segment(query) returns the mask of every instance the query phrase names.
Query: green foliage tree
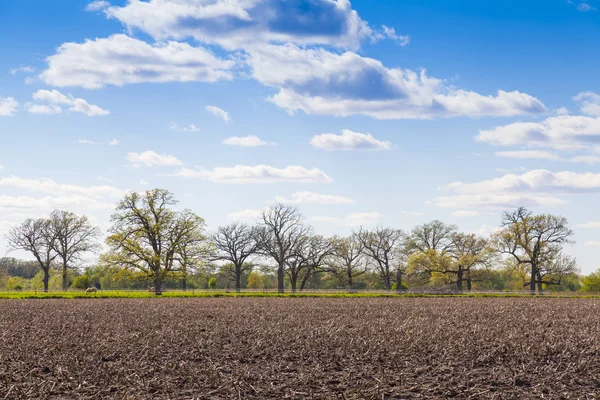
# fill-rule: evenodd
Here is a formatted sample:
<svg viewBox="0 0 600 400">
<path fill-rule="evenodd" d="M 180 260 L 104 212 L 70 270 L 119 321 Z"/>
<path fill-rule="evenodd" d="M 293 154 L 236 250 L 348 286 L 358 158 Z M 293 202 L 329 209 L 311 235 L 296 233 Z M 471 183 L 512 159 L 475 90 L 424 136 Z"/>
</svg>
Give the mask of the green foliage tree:
<svg viewBox="0 0 600 400">
<path fill-rule="evenodd" d="M 525 286 L 529 286 L 531 294 L 535 294 L 536 288 L 541 294 L 544 285 L 560 285 L 563 276 L 577 271 L 577 265 L 574 259 L 562 254 L 563 245 L 572 243 L 571 238 L 573 231 L 568 228 L 568 222 L 566 218 L 547 214 L 534 215 L 526 209 L 522 207 L 516 210 L 504 213 L 502 220 L 502 229 L 493 236 L 494 243 L 499 252 L 511 256 L 514 260 L 517 268 L 522 268 L 530 276 Z"/>
<path fill-rule="evenodd" d="M 600 293 L 600 268 L 598 270 L 586 276 L 582 280 L 582 286 L 580 290 L 583 292 L 592 293 Z"/>
<path fill-rule="evenodd" d="M 217 284 L 217 279 L 214 277 L 213 277 L 209 279 L 208 284 L 208 288 L 212 290 L 213 289 L 215 289 Z"/>
<path fill-rule="evenodd" d="M 90 287 L 91 285 L 91 281 L 89 277 L 90 276 L 83 274 L 85 275 L 80 275 L 75 278 L 72 283 L 71 287 L 78 289 L 86 289 Z"/>
<path fill-rule="evenodd" d="M 252 271 L 248 277 L 248 280 L 247 287 L 251 289 L 263 289 L 264 287 L 264 277 L 260 273 L 256 271 Z"/>
<path fill-rule="evenodd" d="M 189 260 L 184 252 L 197 256 L 203 252 L 195 247 L 205 247 L 204 220 L 189 210 L 178 212 L 170 208 L 178 203 L 170 191 L 159 189 L 154 189 L 141 194 L 136 192 L 130 192 L 118 204 L 115 212 L 111 218 L 113 224 L 106 242 L 110 250 L 107 254 L 103 255 L 102 260 L 105 264 L 142 271 L 153 281 L 156 295 L 162 294 L 163 282 L 175 272 L 181 271 L 183 265 L 188 266 Z"/>
</svg>

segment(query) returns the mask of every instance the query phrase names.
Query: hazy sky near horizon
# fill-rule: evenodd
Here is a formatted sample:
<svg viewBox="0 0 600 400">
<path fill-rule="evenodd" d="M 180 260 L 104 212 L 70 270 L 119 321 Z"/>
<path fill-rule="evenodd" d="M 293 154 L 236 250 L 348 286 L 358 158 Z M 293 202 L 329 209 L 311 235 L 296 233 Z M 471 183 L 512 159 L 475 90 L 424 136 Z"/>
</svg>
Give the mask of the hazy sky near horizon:
<svg viewBox="0 0 600 400">
<path fill-rule="evenodd" d="M 568 249 L 586 274 L 599 268 L 600 236 L 600 59 L 600 1 L 530 0 L 526 1 L 434 0 L 132 0 L 94 1 L 2 0 L 0 10 L 0 256 L 5 254 L 4 232 L 25 218 L 43 216 L 58 208 L 86 214 L 105 231 L 116 202 L 127 191 L 161 187 L 173 191 L 181 203 L 206 219 L 209 229 L 236 220 L 253 222 L 261 209 L 277 201 L 296 204 L 319 234 L 346 234 L 356 227 L 383 224 L 406 230 L 435 218 L 458 225 L 461 230 L 487 235 L 499 224 L 502 210 L 524 206 L 537 213 L 546 212 L 567 216 L 575 233 L 576 244 Z"/>
</svg>

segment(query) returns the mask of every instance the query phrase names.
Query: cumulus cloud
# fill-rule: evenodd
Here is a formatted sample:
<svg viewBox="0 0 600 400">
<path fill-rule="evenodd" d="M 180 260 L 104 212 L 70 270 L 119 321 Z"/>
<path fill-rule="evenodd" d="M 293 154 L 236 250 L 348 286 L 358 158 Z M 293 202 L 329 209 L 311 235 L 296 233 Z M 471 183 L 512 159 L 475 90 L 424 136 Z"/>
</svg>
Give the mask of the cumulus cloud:
<svg viewBox="0 0 600 400">
<path fill-rule="evenodd" d="M 222 109 L 218 107 L 210 105 L 209 105 L 205 107 L 205 110 L 211 114 L 223 120 L 224 122 L 229 123 L 231 119 L 228 113 Z"/>
<path fill-rule="evenodd" d="M 564 151 L 597 151 L 597 144 L 600 139 L 600 96 L 591 92 L 581 92 L 573 99 L 580 103 L 581 111 L 587 115 L 577 115 L 561 114 L 547 118 L 539 122 L 519 122 L 480 131 L 476 138 L 479 141 L 498 146 L 522 146 L 554 149 Z M 586 162 L 574 158 L 572 162 Z"/>
<path fill-rule="evenodd" d="M 104 116 L 111 113 L 107 110 L 103 109 L 99 106 L 90 104 L 85 100 L 81 98 L 75 98 L 71 95 L 65 95 L 56 90 L 39 90 L 33 94 L 33 99 L 37 101 L 46 103 L 48 104 L 41 104 L 27 103 L 26 108 L 30 113 L 41 114 L 58 114 L 62 113 L 62 106 L 69 106 L 67 111 L 82 113 L 88 116 Z"/>
<path fill-rule="evenodd" d="M 509 116 L 547 112 L 543 103 L 534 97 L 517 91 L 509 92 L 501 90 L 494 96 L 487 96 L 449 86 L 439 79 L 429 77 L 424 70 L 419 73 L 408 69 L 387 68 L 379 60 L 363 57 L 353 52 L 337 53 L 323 49 L 303 48 L 291 44 L 256 46 L 248 50 L 248 61 L 254 78 L 261 83 L 279 90 L 269 101 L 289 112 L 301 111 L 307 114 L 339 116 L 364 115 L 379 119 L 404 119 L 465 116 L 473 117 L 492 116 Z"/>
<path fill-rule="evenodd" d="M 585 223 L 574 225 L 578 228 L 591 229 L 596 229 L 600 228 L 600 222 L 596 221 L 590 221 Z"/>
<path fill-rule="evenodd" d="M 12 196 L 0 195 L 0 209 L 9 210 L 15 210 L 24 211 L 26 215 L 38 214 L 42 211 L 50 211 L 56 209 L 71 209 L 75 208 L 96 209 L 111 209 L 116 205 L 112 202 L 103 201 L 90 197 L 74 195 L 68 196 L 45 196 L 38 198 L 27 196 Z"/>
<path fill-rule="evenodd" d="M 315 136 L 311 139 L 311 145 L 315 147 L 331 151 L 336 150 L 389 150 L 392 146 L 390 141 L 381 141 L 376 139 L 369 133 L 360 133 L 345 129 L 340 135 L 328 133 Z"/>
<path fill-rule="evenodd" d="M 577 5 L 577 10 L 582 12 L 595 11 L 596 9 L 596 8 L 591 6 L 587 3 L 583 3 L 583 2 Z"/>
<path fill-rule="evenodd" d="M 550 152 L 538 150 L 520 150 L 516 151 L 508 151 L 496 152 L 495 155 L 500 157 L 520 159 L 534 159 L 555 160 L 559 160 L 560 157 Z"/>
<path fill-rule="evenodd" d="M 507 174 L 499 178 L 473 183 L 454 182 L 445 186 L 444 188 L 455 193 L 449 196 L 439 196 L 432 202 L 439 207 L 448 207 L 465 209 L 474 208 L 504 208 L 520 206 L 534 207 L 539 206 L 555 206 L 568 203 L 559 195 L 570 195 L 580 193 L 600 192 L 600 173 L 579 173 L 567 171 L 553 172 L 546 170 L 531 170 L 520 175 L 514 174 Z"/>
<path fill-rule="evenodd" d="M 35 72 L 35 68 L 34 68 L 30 66 L 21 66 L 17 68 L 14 68 L 9 71 L 11 75 L 15 75 L 20 72 L 31 73 Z"/>
<path fill-rule="evenodd" d="M 98 11 L 103 10 L 109 7 L 110 5 L 111 4 L 107 1 L 103 0 L 96 0 L 89 3 L 86 7 L 86 11 Z"/>
<path fill-rule="evenodd" d="M 244 137 L 231 137 L 226 139 L 221 143 L 228 145 L 246 147 L 255 147 L 264 146 L 269 144 L 261 139 L 257 136 L 253 135 L 251 135 Z"/>
<path fill-rule="evenodd" d="M 342 226 L 352 227 L 356 227 L 364 225 L 371 225 L 377 223 L 380 219 L 382 217 L 380 213 L 376 212 L 368 212 L 366 213 L 353 213 L 343 217 L 317 216 L 311 218 L 311 220 L 318 222 L 322 222 L 329 223 Z"/>
<path fill-rule="evenodd" d="M 66 197 L 95 198 L 117 198 L 122 196 L 124 192 L 111 186 L 106 185 L 85 187 L 69 184 L 62 184 L 50 179 L 44 178 L 37 179 L 23 178 L 13 176 L 0 178 L 0 186 L 9 187 L 28 191 L 53 195 L 59 194 Z"/>
<path fill-rule="evenodd" d="M 195 126 L 197 125 L 191 124 L 186 127 L 180 127 L 175 123 L 174 123 L 170 125 L 169 129 L 173 131 L 186 132 L 198 132 L 201 130 Z"/>
<path fill-rule="evenodd" d="M 266 165 L 247 166 L 245 165 L 237 165 L 233 167 L 218 167 L 211 170 L 207 170 L 203 169 L 195 170 L 184 168 L 174 174 L 170 174 L 165 176 L 177 176 L 187 178 L 193 178 L 209 180 L 213 182 L 221 183 L 240 184 L 269 184 L 283 182 L 308 183 L 324 183 L 333 182 L 332 178 L 319 169 L 315 168 L 310 169 L 299 166 L 289 166 L 282 168 L 278 168 Z"/>
<path fill-rule="evenodd" d="M 115 138 L 111 140 L 108 143 L 108 145 L 113 146 L 115 146 L 119 144 L 119 140 Z"/>
<path fill-rule="evenodd" d="M 121 86 L 127 84 L 147 82 L 214 82 L 233 79 L 230 70 L 234 65 L 234 61 L 220 59 L 203 47 L 194 47 L 186 43 L 172 42 L 163 42 L 152 44 L 121 34 L 116 34 L 106 38 L 100 38 L 93 40 L 87 40 L 83 43 L 64 43 L 58 48 L 57 53 L 47 58 L 48 68 L 38 76 L 48 84 L 59 87 L 76 86 L 92 89 L 100 88 L 106 85 Z"/>
<path fill-rule="evenodd" d="M 13 116 L 16 112 L 19 105 L 19 102 L 15 99 L 11 97 L 0 97 L 0 116 Z"/>
<path fill-rule="evenodd" d="M 592 92 L 582 92 L 575 96 L 574 100 L 581 103 L 581 109 L 583 113 L 594 116 L 600 116 L 600 95 Z"/>
<path fill-rule="evenodd" d="M 105 11 L 108 16 L 118 20 L 130 29 L 138 29 L 147 33 L 157 40 L 193 38 L 200 42 L 219 45 L 228 49 L 241 49 L 258 42 L 291 42 L 303 45 L 316 44 L 344 47 L 358 47 L 362 40 L 373 35 L 373 30 L 358 15 L 352 8 L 349 0 L 265 0 L 259 1 L 237 0 L 205 0 L 201 1 L 163 0 L 152 0 L 148 1 L 131 1 L 122 7 L 110 7 Z"/>
<path fill-rule="evenodd" d="M 280 196 L 276 196 L 276 201 L 281 203 L 304 204 L 325 204 L 329 205 L 338 204 L 353 204 L 357 202 L 350 198 L 336 195 L 322 194 L 304 191 L 301 192 L 297 192 L 293 194 L 290 199 Z"/>
<path fill-rule="evenodd" d="M 180 166 L 184 163 L 172 155 L 164 154 L 159 154 L 153 151 L 149 150 L 141 153 L 130 152 L 127 156 L 127 160 L 137 166 L 142 165 L 149 167 L 157 167 Z"/>
</svg>

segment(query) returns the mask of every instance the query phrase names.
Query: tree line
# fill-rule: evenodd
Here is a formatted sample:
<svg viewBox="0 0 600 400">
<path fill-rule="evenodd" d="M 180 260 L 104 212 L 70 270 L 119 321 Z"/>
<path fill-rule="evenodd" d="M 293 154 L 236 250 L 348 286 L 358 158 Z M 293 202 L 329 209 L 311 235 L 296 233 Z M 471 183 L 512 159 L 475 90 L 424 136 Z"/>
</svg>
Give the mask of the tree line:
<svg viewBox="0 0 600 400">
<path fill-rule="evenodd" d="M 235 289 L 239 291 L 259 267 L 272 266 L 278 292 L 284 292 L 288 286 L 292 291 L 303 290 L 317 277 L 328 276 L 349 291 L 356 289 L 357 282 L 368 277 L 378 280 L 378 285 L 385 290 L 405 291 L 408 282 L 411 287 L 436 286 L 452 287 L 457 292 L 472 290 L 500 269 L 519 279 L 532 293 L 541 292 L 546 288 L 561 285 L 564 279 L 574 277 L 578 271 L 576 260 L 564 253 L 564 247 L 572 242 L 573 233 L 564 217 L 547 214 L 535 214 L 524 208 L 504 212 L 499 229 L 488 237 L 462 232 L 455 226 L 436 220 L 418 226 L 407 232 L 389 227 L 379 226 L 372 229 L 359 228 L 346 237 L 317 235 L 294 205 L 276 204 L 262 211 L 258 221 L 252 225 L 235 222 L 208 233 L 204 220 L 189 209 L 176 210 L 177 200 L 168 190 L 154 189 L 144 193 L 130 192 L 117 204 L 105 242 L 107 251 L 99 255 L 97 268 L 109 268 L 124 276 L 140 276 L 150 281 L 156 293 L 161 294 L 166 281 L 180 279 L 182 290 L 187 288 L 188 279 L 209 266 L 218 266 L 219 270 L 235 283 Z M 42 273 L 44 290 L 48 290 L 51 269 L 56 268 L 62 273 L 62 290 L 68 290 L 68 272 L 80 266 L 85 255 L 100 252 L 101 231 L 85 217 L 66 211 L 56 210 L 48 218 L 28 219 L 11 229 L 6 237 L 10 249 L 30 252 Z"/>
</svg>

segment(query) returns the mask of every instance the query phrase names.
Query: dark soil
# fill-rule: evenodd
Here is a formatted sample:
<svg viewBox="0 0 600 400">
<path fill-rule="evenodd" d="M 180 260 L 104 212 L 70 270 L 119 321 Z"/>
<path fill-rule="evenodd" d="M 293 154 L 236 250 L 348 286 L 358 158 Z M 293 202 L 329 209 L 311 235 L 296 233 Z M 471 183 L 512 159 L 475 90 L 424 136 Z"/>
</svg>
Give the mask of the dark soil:
<svg viewBox="0 0 600 400">
<path fill-rule="evenodd" d="M 0 399 L 188 399 L 197 398 L 230 399 L 248 398 L 261 399 L 437 399 L 441 398 L 474 399 L 600 399 L 600 300 L 590 299 L 455 298 L 379 299 L 323 299 L 223 298 L 219 299 L 117 299 L 0 301 Z"/>
</svg>

